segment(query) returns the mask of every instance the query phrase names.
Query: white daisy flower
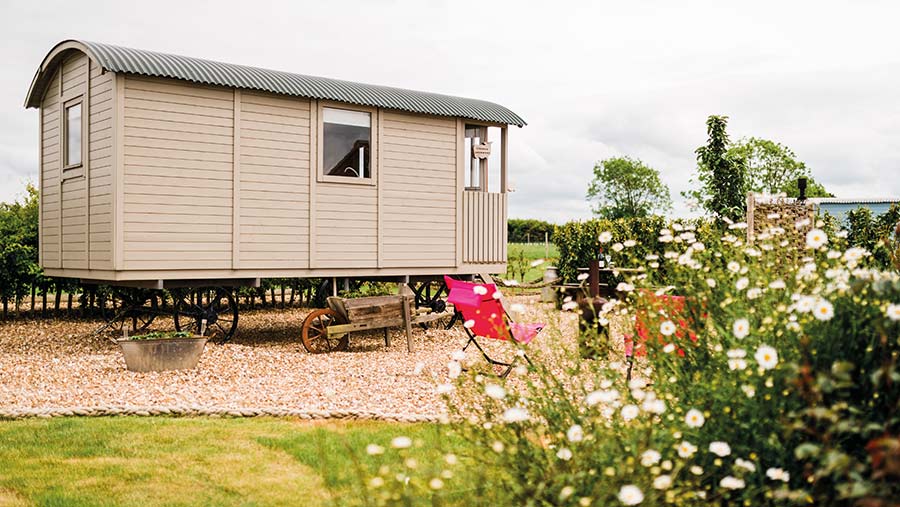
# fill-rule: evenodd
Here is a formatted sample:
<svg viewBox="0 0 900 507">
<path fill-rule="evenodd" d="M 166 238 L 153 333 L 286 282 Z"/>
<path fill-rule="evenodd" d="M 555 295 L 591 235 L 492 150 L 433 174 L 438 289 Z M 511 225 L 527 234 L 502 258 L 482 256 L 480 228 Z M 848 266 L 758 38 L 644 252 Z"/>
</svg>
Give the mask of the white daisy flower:
<svg viewBox="0 0 900 507">
<path fill-rule="evenodd" d="M 766 475 L 770 480 L 776 481 L 789 482 L 790 478 L 790 474 L 786 471 L 781 468 L 770 468 L 766 470 Z"/>
<path fill-rule="evenodd" d="M 672 343 L 667 343 L 663 348 L 663 352 L 668 353 L 674 352 L 675 348 L 676 348 L 674 344 Z"/>
<path fill-rule="evenodd" d="M 570 460 L 573 456 L 573 454 L 571 450 L 567 448 L 564 447 L 559 449 L 556 455 L 560 460 L 566 461 Z"/>
<path fill-rule="evenodd" d="M 731 261 L 727 264 L 727 268 L 730 272 L 735 273 L 740 272 L 741 268 L 740 264 L 735 261 Z"/>
<path fill-rule="evenodd" d="M 594 391 L 588 394 L 585 399 L 585 403 L 589 406 L 593 406 L 599 403 L 607 403 L 605 404 L 613 403 L 618 400 L 619 396 L 618 390 L 604 389 L 602 390 Z"/>
<path fill-rule="evenodd" d="M 648 467 L 655 465 L 661 461 L 661 455 L 658 451 L 650 449 L 642 453 L 640 458 L 640 462 L 643 466 Z"/>
<path fill-rule="evenodd" d="M 640 488 L 634 485 L 626 485 L 621 487 L 618 496 L 619 501 L 628 506 L 640 504 L 644 500 L 644 496 Z"/>
<path fill-rule="evenodd" d="M 740 291 L 741 290 L 746 289 L 749 285 L 749 280 L 747 277 L 743 277 L 739 279 L 738 279 L 735 284 L 736 289 Z"/>
<path fill-rule="evenodd" d="M 660 475 L 655 478 L 652 483 L 653 488 L 659 490 L 665 490 L 671 487 L 673 481 L 670 475 L 664 474 L 665 475 Z"/>
<path fill-rule="evenodd" d="M 453 379 L 458 378 L 461 373 L 462 369 L 460 363 L 456 361 L 452 361 L 447 364 L 449 378 Z"/>
<path fill-rule="evenodd" d="M 376 444 L 369 444 L 366 448 L 366 453 L 369 455 L 378 455 L 383 454 L 385 450 L 383 447 Z"/>
<path fill-rule="evenodd" d="M 661 414 L 665 412 L 666 408 L 665 402 L 657 398 L 653 397 L 645 400 L 642 405 L 642 409 L 648 413 L 657 414 Z"/>
<path fill-rule="evenodd" d="M 819 320 L 823 321 L 827 321 L 831 319 L 834 315 L 834 308 L 831 302 L 823 298 L 818 298 L 814 304 L 813 313 L 814 317 Z"/>
<path fill-rule="evenodd" d="M 748 336 L 750 332 L 750 324 L 747 318 L 742 318 L 736 320 L 733 324 L 732 330 L 735 337 L 739 339 L 742 339 Z"/>
<path fill-rule="evenodd" d="M 703 468 L 699 466 L 695 465 L 690 467 L 690 472 L 695 475 L 699 476 L 703 474 Z"/>
<path fill-rule="evenodd" d="M 697 452 L 697 447 L 687 441 L 683 441 L 679 445 L 677 450 L 678 454 L 681 458 L 688 458 Z"/>
<path fill-rule="evenodd" d="M 444 485 L 443 481 L 439 478 L 432 478 L 429 482 L 429 487 L 434 490 L 438 490 L 442 488 Z"/>
<path fill-rule="evenodd" d="M 404 449 L 408 448 L 412 446 L 412 440 L 408 437 L 403 436 L 399 436 L 392 439 L 391 443 L 391 447 L 398 449 Z"/>
<path fill-rule="evenodd" d="M 785 289 L 787 284 L 783 281 L 785 280 L 778 279 L 769 283 L 769 285 L 768 285 L 770 289 Z"/>
<path fill-rule="evenodd" d="M 694 428 L 698 428 L 703 426 L 705 422 L 705 417 L 702 412 L 696 409 L 690 409 L 685 416 L 685 422 L 689 427 Z"/>
<path fill-rule="evenodd" d="M 665 320 L 667 321 L 662 322 L 660 326 L 660 332 L 665 336 L 670 336 L 675 333 L 676 327 L 674 323 L 669 320 Z"/>
<path fill-rule="evenodd" d="M 710 443 L 709 448 L 710 452 L 720 457 L 725 457 L 731 454 L 731 449 L 728 443 L 720 441 L 715 441 Z"/>
<path fill-rule="evenodd" d="M 639 407 L 633 404 L 629 404 L 622 407 L 621 412 L 622 417 L 625 422 L 630 421 L 636 418 L 639 414 Z"/>
<path fill-rule="evenodd" d="M 746 384 L 741 386 L 741 389 L 748 398 L 753 398 L 755 395 L 755 389 L 753 386 L 747 385 Z"/>
<path fill-rule="evenodd" d="M 617 243 L 619 242 L 612 244 L 612 250 L 616 252 L 620 252 L 624 249 L 624 245 L 621 243 Z"/>
<path fill-rule="evenodd" d="M 821 247 L 827 243 L 828 239 L 827 234 L 820 229 L 816 228 L 807 232 L 806 237 L 806 244 L 808 248 L 817 249 Z"/>
<path fill-rule="evenodd" d="M 583 440 L 584 436 L 583 428 L 580 425 L 576 424 L 570 427 L 567 431 L 567 439 L 571 442 L 580 442 Z"/>
<path fill-rule="evenodd" d="M 624 241 L 623 244 L 624 247 L 629 248 L 633 247 L 637 245 L 637 243 L 635 240 L 631 239 Z"/>
<path fill-rule="evenodd" d="M 731 476 L 725 476 L 720 482 L 720 486 L 726 489 L 736 490 L 737 489 L 743 489 L 746 485 L 744 480 Z"/>
<path fill-rule="evenodd" d="M 604 231 L 599 234 L 598 239 L 599 243 L 607 243 L 612 240 L 613 236 L 611 232 L 608 231 Z"/>
<path fill-rule="evenodd" d="M 498 441 L 494 441 L 491 445 L 492 450 L 497 453 L 502 453 L 505 448 L 504 444 L 502 442 Z"/>
<path fill-rule="evenodd" d="M 889 304 L 886 309 L 885 313 L 888 319 L 892 321 L 900 321 L 900 304 Z"/>
<path fill-rule="evenodd" d="M 761 369 L 765 370 L 774 369 L 778 362 L 778 357 L 777 352 L 773 347 L 766 345 L 761 345 L 757 350 L 754 356 Z"/>
<path fill-rule="evenodd" d="M 751 473 L 756 471 L 756 467 L 754 463 L 750 461 L 740 458 L 735 459 L 735 466 L 739 468 L 743 469 Z"/>
<path fill-rule="evenodd" d="M 754 287 L 754 288 L 749 289 L 746 294 L 747 298 L 751 300 L 753 300 L 759 298 L 762 294 L 762 289 L 758 287 Z"/>
<path fill-rule="evenodd" d="M 493 383 L 485 384 L 485 391 L 486 395 L 492 398 L 497 400 L 501 400 L 505 398 L 507 393 L 505 389 L 501 386 Z"/>
<path fill-rule="evenodd" d="M 711 288 L 715 288 L 717 284 L 716 285 L 716 280 L 711 278 L 707 278 L 706 280 L 706 284 Z"/>
<path fill-rule="evenodd" d="M 527 421 L 529 420 L 529 415 L 527 411 L 523 408 L 519 407 L 512 407 L 503 412 L 502 419 L 507 423 L 515 423 Z"/>
</svg>

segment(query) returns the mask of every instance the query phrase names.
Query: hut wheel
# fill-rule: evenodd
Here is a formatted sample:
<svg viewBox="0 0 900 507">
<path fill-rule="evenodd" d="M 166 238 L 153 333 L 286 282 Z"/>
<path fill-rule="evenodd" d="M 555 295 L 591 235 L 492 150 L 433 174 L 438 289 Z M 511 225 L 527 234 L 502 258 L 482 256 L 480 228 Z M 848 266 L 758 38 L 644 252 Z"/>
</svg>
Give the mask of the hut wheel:
<svg viewBox="0 0 900 507">
<path fill-rule="evenodd" d="M 322 353 L 334 351 L 344 351 L 348 349 L 349 343 L 349 334 L 329 337 L 327 327 L 335 323 L 338 318 L 338 314 L 334 311 L 330 309 L 320 309 L 314 311 L 307 316 L 302 325 L 301 336 L 301 340 L 305 349 L 311 353 Z"/>
<path fill-rule="evenodd" d="M 149 327 L 159 313 L 159 296 L 156 291 L 134 288 L 115 288 L 107 294 L 100 292 L 98 304 L 101 314 L 101 318 L 107 322 L 107 328 L 121 333 L 123 326 L 132 334 L 143 332 Z"/>
<path fill-rule="evenodd" d="M 237 303 L 231 291 L 225 288 L 218 287 L 216 288 L 206 288 L 199 290 L 196 298 L 191 297 L 193 290 L 185 291 L 175 297 L 177 301 L 174 316 L 174 322 L 176 330 L 199 334 L 202 321 L 206 320 L 206 335 L 212 341 L 223 343 L 231 339 L 237 330 L 238 318 L 238 308 Z"/>
</svg>

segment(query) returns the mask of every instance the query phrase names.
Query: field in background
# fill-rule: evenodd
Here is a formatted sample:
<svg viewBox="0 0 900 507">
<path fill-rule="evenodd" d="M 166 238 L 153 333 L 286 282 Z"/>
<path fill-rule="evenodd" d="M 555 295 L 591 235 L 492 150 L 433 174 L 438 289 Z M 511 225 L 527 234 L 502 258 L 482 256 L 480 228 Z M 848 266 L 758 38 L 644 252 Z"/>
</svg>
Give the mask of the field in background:
<svg viewBox="0 0 900 507">
<path fill-rule="evenodd" d="M 541 279 L 545 268 L 555 264 L 559 257 L 558 248 L 552 242 L 546 245 L 542 243 L 508 243 L 508 270 L 503 278 L 510 279 L 515 279 L 521 282 L 531 282 Z M 543 259 L 545 262 L 537 266 L 531 266 L 532 263 Z M 524 277 L 521 275 L 524 270 Z"/>
</svg>

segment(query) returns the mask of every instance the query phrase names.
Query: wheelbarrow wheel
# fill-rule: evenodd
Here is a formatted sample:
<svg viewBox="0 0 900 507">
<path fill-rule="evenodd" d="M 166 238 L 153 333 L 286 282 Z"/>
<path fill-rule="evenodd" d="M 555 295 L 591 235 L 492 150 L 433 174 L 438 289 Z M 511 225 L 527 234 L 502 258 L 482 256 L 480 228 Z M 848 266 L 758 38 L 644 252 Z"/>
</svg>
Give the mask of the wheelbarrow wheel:
<svg viewBox="0 0 900 507">
<path fill-rule="evenodd" d="M 309 314 L 304 321 L 302 325 L 301 336 L 301 340 L 304 347 L 308 352 L 317 354 L 335 351 L 346 351 L 349 346 L 349 335 L 345 334 L 340 336 L 329 337 L 327 327 L 337 322 L 338 314 L 330 309 L 318 309 Z"/>
</svg>

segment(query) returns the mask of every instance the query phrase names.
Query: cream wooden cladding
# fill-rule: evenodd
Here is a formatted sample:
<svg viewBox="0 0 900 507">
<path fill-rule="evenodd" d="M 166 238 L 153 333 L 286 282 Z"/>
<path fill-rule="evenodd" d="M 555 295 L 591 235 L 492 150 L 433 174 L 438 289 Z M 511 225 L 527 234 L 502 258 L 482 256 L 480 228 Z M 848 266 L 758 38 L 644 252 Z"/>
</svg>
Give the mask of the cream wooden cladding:
<svg viewBox="0 0 900 507">
<path fill-rule="evenodd" d="M 468 263 L 505 263 L 507 258 L 507 194 L 475 191 L 466 191 L 463 195 L 463 262 Z"/>
</svg>

